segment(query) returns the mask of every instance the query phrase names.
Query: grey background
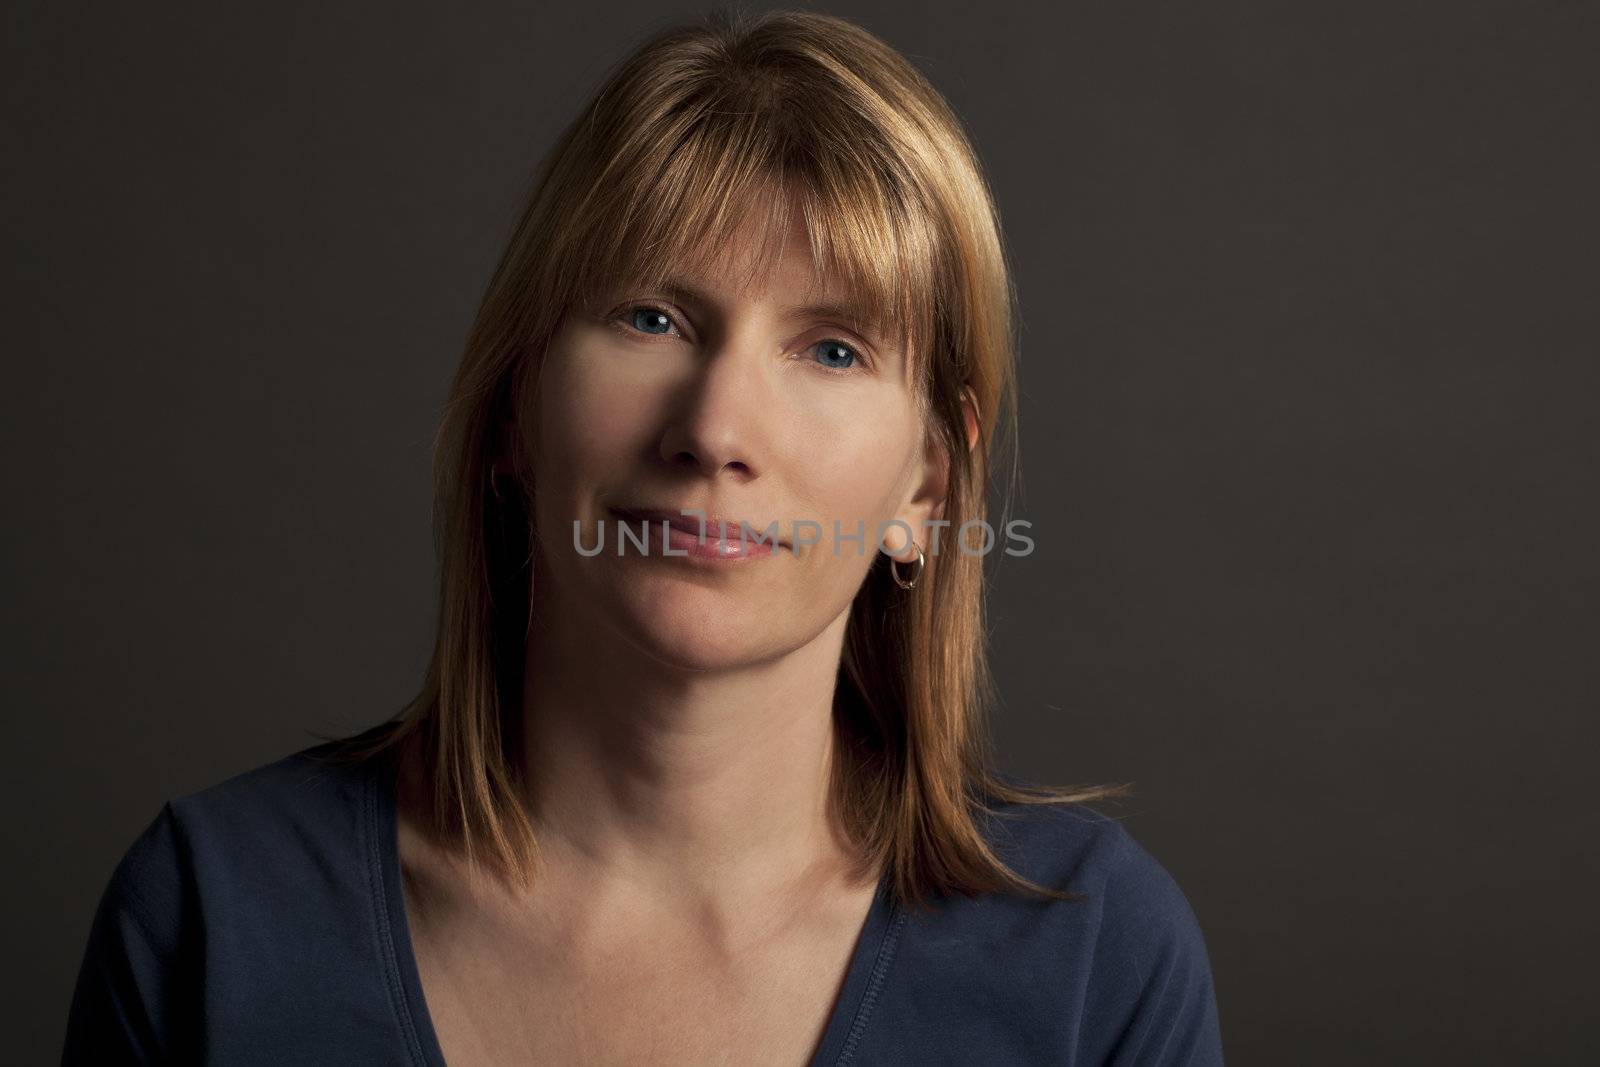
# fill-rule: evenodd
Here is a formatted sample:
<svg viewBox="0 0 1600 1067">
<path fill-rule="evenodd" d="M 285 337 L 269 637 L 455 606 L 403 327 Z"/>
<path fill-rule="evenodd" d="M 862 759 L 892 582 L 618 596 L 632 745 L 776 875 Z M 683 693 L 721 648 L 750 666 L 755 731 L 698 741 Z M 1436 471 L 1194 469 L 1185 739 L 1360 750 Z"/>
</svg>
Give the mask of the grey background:
<svg viewBox="0 0 1600 1067">
<path fill-rule="evenodd" d="M 1231 1064 L 1593 1062 L 1597 710 L 1596 273 L 1596 5 L 1572 3 L 1072 3 L 1050 6 L 832 3 L 913 57 L 969 123 L 1003 210 L 1024 312 L 1023 498 L 1039 550 L 996 568 L 994 644 L 1006 702 L 996 730 L 1007 766 L 1046 781 L 1135 780 L 1127 825 L 1181 882 L 1207 933 Z M 420 684 L 433 625 L 428 447 L 465 330 L 538 157 L 612 62 L 673 11 L 658 4 L 11 4 L 5 28 L 5 464 L 6 908 L 10 1063 L 53 1060 L 92 907 L 116 858 L 165 799 L 391 714 Z"/>
</svg>

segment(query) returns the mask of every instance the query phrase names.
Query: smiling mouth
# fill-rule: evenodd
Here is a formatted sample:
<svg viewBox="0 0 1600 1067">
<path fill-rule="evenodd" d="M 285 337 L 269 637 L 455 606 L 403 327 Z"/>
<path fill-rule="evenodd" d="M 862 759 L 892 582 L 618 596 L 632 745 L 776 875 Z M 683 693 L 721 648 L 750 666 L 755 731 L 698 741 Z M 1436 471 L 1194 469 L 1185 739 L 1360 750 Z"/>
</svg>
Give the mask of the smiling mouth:
<svg viewBox="0 0 1600 1067">
<path fill-rule="evenodd" d="M 741 520 L 709 515 L 702 517 L 698 514 L 684 514 L 680 511 L 650 508 L 612 508 L 607 509 L 617 518 L 630 522 L 642 522 L 656 525 L 664 522 L 673 529 L 713 542 L 721 541 L 738 542 L 740 538 Z M 766 535 L 768 528 L 746 522 L 742 524 L 746 540 L 753 541 Z M 789 548 L 788 540 L 781 537 L 767 537 L 763 543 L 776 548 Z"/>
</svg>

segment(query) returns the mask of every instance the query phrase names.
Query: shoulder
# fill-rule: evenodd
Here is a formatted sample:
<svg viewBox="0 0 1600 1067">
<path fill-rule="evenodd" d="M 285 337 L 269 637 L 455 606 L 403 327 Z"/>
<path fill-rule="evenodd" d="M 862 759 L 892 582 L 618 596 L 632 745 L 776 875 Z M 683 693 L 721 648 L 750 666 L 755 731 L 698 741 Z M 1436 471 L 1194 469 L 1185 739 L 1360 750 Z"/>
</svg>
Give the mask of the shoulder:
<svg viewBox="0 0 1600 1067">
<path fill-rule="evenodd" d="M 1181 887 L 1167 869 L 1138 841 L 1121 820 L 1081 804 L 1014 804 L 990 805 L 995 814 L 987 828 L 992 845 L 1013 870 L 1039 884 L 1079 895 L 1068 907 L 1095 928 L 1099 947 L 1112 947 L 1131 964 L 1140 965 L 1150 953 L 1169 950 L 1204 956 L 1204 941 L 1198 919 Z"/>
<path fill-rule="evenodd" d="M 1002 858 L 1020 874 L 1050 887 L 1080 893 L 1112 913 L 1138 910 L 1192 915 L 1183 894 L 1169 872 L 1135 839 L 1122 820 L 1081 803 L 1027 803 L 990 800 L 982 823 L 986 837 Z M 1008 774 L 1001 779 L 1012 785 L 1032 788 L 1035 784 Z"/>
<path fill-rule="evenodd" d="M 331 987 L 314 961 L 325 958 L 357 959 L 368 950 L 375 800 L 375 766 L 342 758 L 344 744 L 331 741 L 287 756 L 194 792 L 168 800 L 128 847 L 112 871 L 96 909 L 73 994 L 63 1063 L 159 1061 L 198 1056 L 196 1043 L 214 1026 L 244 1035 L 248 1024 L 218 1006 L 299 1004 L 311 982 L 322 980 L 323 999 L 334 1007 L 353 1000 Z"/>
<path fill-rule="evenodd" d="M 340 848 L 370 815 L 371 789 L 379 769 L 377 763 L 349 758 L 346 742 L 333 741 L 306 748 L 169 801 L 164 812 L 197 861 L 215 860 L 222 854 L 244 854 L 260 859 L 335 845 Z M 368 739 L 373 730 L 357 736 Z"/>
<path fill-rule="evenodd" d="M 343 758 L 345 743 L 335 741 L 315 745 L 230 777 L 201 789 L 169 799 L 126 849 L 108 881 L 103 906 L 125 913 L 153 936 L 163 940 L 162 931 L 175 928 L 198 895 L 238 892 L 284 883 L 314 866 L 327 870 L 347 867 L 360 856 L 356 844 L 368 834 L 373 814 L 375 764 Z M 366 740 L 373 730 L 357 736 Z"/>
<path fill-rule="evenodd" d="M 1079 976 L 1083 1023 L 1079 1035 L 1081 1051 L 1093 1062 L 1213 1063 L 1221 1060 L 1215 993 L 1202 926 L 1188 899 L 1170 872 L 1131 834 L 1122 821 L 1079 804 L 1018 804 L 991 804 L 993 844 L 1015 871 L 1043 885 L 1079 894 L 1077 900 L 1048 904 L 1065 922 L 1062 939 L 1063 969 Z"/>
</svg>

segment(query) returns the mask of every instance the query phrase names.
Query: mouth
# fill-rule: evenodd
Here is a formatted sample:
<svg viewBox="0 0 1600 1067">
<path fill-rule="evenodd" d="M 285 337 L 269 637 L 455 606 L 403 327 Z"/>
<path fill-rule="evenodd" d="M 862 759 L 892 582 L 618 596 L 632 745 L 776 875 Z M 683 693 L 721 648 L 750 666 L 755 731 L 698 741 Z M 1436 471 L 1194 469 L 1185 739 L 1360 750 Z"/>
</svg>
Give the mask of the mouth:
<svg viewBox="0 0 1600 1067">
<path fill-rule="evenodd" d="M 608 509 L 614 517 L 633 523 L 643 522 L 655 526 L 664 522 L 672 529 L 713 543 L 721 541 L 737 544 L 740 540 L 741 529 L 745 531 L 746 540 L 753 542 L 758 538 L 765 538 L 764 544 L 776 548 L 789 548 L 789 540 L 767 533 L 774 524 L 762 526 L 752 521 L 708 514 L 703 517 L 698 513 L 683 514 L 683 510 L 697 512 L 705 509 L 683 509 L 673 510 L 654 508 L 612 507 Z"/>
</svg>

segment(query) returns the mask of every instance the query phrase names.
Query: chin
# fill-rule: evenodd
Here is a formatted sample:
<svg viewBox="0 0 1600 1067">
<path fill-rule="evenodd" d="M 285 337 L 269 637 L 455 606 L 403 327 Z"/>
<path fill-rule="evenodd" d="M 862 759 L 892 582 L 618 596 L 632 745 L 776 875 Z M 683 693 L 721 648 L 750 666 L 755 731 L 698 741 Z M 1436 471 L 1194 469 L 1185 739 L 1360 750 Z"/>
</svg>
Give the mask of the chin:
<svg viewBox="0 0 1600 1067">
<path fill-rule="evenodd" d="M 776 653 L 770 642 L 746 629 L 694 629 L 664 625 L 658 620 L 648 620 L 630 627 L 624 636 L 646 655 L 660 664 L 685 671 L 698 672 L 732 669 L 769 659 Z"/>
<path fill-rule="evenodd" d="M 619 601 L 613 621 L 626 639 L 650 657 L 666 665 L 698 671 L 730 668 L 763 660 L 783 651 L 779 633 L 772 632 L 783 616 L 772 609 L 772 602 L 744 592 L 737 597 L 749 603 L 732 603 L 734 592 L 680 581 L 655 582 L 637 581 L 616 592 Z"/>
</svg>

